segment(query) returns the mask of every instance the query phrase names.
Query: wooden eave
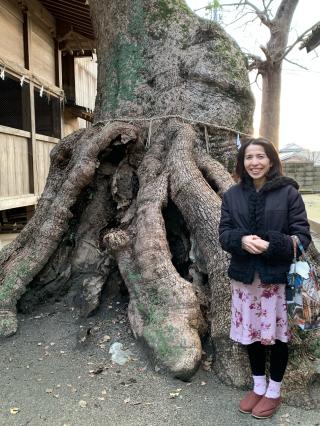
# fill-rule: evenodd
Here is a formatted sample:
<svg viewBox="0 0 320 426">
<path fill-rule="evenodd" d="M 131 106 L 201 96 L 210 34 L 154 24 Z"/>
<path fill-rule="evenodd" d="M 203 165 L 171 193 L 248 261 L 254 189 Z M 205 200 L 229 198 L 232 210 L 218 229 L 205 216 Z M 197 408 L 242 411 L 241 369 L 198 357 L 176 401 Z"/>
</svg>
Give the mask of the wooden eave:
<svg viewBox="0 0 320 426">
<path fill-rule="evenodd" d="M 70 104 L 66 103 L 65 106 L 65 108 L 71 112 L 74 117 L 78 117 L 83 119 L 87 121 L 92 123 L 93 121 L 93 112 L 82 106 L 81 106 L 74 104 Z"/>
<path fill-rule="evenodd" d="M 93 30 L 89 7 L 85 0 L 40 0 L 41 4 L 56 18 L 57 22 L 65 24 L 61 26 L 67 27 L 69 32 L 71 30 L 78 33 L 84 37 L 93 41 L 95 40 L 94 32 Z M 59 35 L 59 28 L 57 34 L 58 38 L 64 36 L 64 35 L 61 31 Z"/>
<path fill-rule="evenodd" d="M 300 48 L 304 48 L 305 47 L 308 53 L 316 48 L 320 45 L 320 23 L 311 33 L 311 35 L 304 41 L 302 47 Z"/>
</svg>

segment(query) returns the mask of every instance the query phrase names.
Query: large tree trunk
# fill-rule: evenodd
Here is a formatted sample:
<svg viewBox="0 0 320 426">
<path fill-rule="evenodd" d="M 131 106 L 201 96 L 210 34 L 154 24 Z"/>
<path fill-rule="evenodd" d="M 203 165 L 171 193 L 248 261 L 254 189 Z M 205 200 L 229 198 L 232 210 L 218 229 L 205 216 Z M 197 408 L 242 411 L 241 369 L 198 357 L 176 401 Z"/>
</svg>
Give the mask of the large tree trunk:
<svg viewBox="0 0 320 426">
<path fill-rule="evenodd" d="M 182 1 L 124 0 L 116 2 L 108 0 L 90 0 L 90 6 L 98 40 L 99 78 L 95 125 L 89 131 L 81 131 L 66 138 L 52 151 L 52 162 L 46 187 L 34 216 L 15 241 L 0 253 L 0 331 L 3 336 L 16 332 L 16 302 L 23 309 L 31 309 L 34 303 L 56 297 L 68 291 L 74 294 L 82 318 L 94 312 L 99 305 L 102 288 L 124 282 L 130 297 L 128 313 L 133 333 L 150 347 L 158 361 L 177 377 L 188 380 L 198 367 L 202 352 L 201 339 L 210 331 L 215 351 L 214 368 L 219 377 L 228 384 L 244 387 L 249 385 L 250 377 L 247 357 L 242 347 L 228 339 L 230 318 L 230 294 L 227 273 L 228 257 L 219 246 L 217 233 L 222 195 L 234 182 L 221 163 L 231 166 L 235 155 L 235 133 L 251 131 L 253 103 L 245 67 L 245 59 L 235 43 L 215 24 L 201 20 L 192 14 Z M 288 402 L 299 403 L 302 395 L 309 404 L 314 403 L 311 386 L 319 376 L 297 344 L 292 362 L 299 358 L 300 365 L 294 372 L 295 385 L 287 388 Z"/>
<path fill-rule="evenodd" d="M 262 97 L 261 112 L 260 129 L 259 131 L 260 135 L 274 142 L 274 143 L 278 148 L 279 142 L 280 116 L 281 81 L 281 65 L 277 64 L 274 66 L 270 64 L 266 64 L 262 76 Z"/>
<path fill-rule="evenodd" d="M 285 57 L 292 19 L 299 0 L 282 0 L 277 10 L 275 17 L 271 20 L 266 19 L 262 14 L 261 20 L 270 29 L 270 38 L 265 48 L 261 47 L 267 59 L 261 62 L 258 67 L 259 72 L 262 76 L 263 83 L 260 127 L 259 131 L 260 135 L 272 141 L 279 148 L 280 111 L 281 85 L 282 64 Z"/>
</svg>

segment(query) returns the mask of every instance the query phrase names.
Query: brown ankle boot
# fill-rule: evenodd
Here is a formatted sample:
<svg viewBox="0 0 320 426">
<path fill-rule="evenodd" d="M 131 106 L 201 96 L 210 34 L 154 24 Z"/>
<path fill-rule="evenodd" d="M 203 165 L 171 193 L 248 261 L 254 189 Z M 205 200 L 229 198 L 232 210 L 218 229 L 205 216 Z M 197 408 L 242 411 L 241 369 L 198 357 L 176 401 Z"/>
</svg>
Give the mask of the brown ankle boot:
<svg viewBox="0 0 320 426">
<path fill-rule="evenodd" d="M 281 397 L 275 398 L 268 398 L 264 396 L 258 403 L 254 408 L 252 411 L 252 416 L 259 419 L 263 419 L 271 417 L 277 410 L 281 404 Z"/>
<path fill-rule="evenodd" d="M 240 412 L 245 413 L 243 414 L 248 414 L 252 413 L 253 408 L 257 405 L 262 398 L 264 396 L 256 394 L 252 391 L 248 393 L 247 393 L 243 399 L 241 401 L 239 407 Z"/>
</svg>

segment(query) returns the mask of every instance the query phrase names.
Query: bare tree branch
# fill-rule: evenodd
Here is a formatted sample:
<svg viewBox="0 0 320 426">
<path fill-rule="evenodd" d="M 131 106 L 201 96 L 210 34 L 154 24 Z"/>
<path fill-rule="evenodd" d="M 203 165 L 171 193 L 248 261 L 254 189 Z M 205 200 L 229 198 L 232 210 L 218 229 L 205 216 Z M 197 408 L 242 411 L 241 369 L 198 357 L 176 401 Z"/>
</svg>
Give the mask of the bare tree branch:
<svg viewBox="0 0 320 426">
<path fill-rule="evenodd" d="M 308 71 L 309 69 L 300 64 L 288 59 L 289 58 L 284 58 L 284 60 L 290 63 L 303 69 Z"/>
<path fill-rule="evenodd" d="M 255 77 L 255 80 L 254 81 L 250 83 L 250 87 L 251 86 L 254 84 L 256 84 L 256 85 L 261 92 L 262 89 L 259 84 L 258 79 L 258 78 L 260 74 L 260 73 L 258 70 Z"/>
</svg>

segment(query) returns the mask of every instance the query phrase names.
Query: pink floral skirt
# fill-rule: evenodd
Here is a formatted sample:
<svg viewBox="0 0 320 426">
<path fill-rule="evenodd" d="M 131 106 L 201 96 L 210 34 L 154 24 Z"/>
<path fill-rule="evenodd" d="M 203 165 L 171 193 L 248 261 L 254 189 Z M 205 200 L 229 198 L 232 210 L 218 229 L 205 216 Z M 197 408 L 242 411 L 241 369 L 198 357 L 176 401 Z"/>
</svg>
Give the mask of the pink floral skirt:
<svg viewBox="0 0 320 426">
<path fill-rule="evenodd" d="M 262 285 L 258 275 L 256 273 L 254 281 L 251 285 L 245 284 L 231 279 L 232 303 L 232 312 L 230 336 L 232 340 L 247 345 L 260 340 L 262 344 L 267 345 L 274 344 L 276 339 L 286 343 L 291 339 L 291 334 L 288 325 L 286 297 L 285 296 L 285 285 L 281 284 L 276 284 Z"/>
</svg>

